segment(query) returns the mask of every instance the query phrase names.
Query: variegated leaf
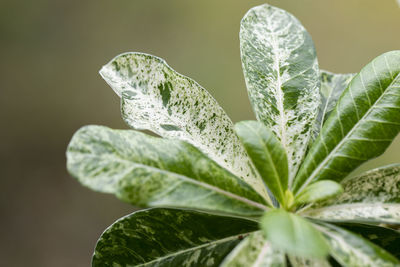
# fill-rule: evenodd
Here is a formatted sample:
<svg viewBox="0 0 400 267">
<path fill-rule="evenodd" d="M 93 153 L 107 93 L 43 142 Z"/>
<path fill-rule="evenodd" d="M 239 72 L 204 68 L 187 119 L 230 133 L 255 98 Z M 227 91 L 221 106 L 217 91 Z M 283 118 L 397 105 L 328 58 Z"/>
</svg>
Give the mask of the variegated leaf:
<svg viewBox="0 0 400 267">
<path fill-rule="evenodd" d="M 289 182 L 294 177 L 306 152 L 320 104 L 319 85 L 319 69 L 314 45 L 310 36 L 298 20 L 292 15 L 281 9 L 266 4 L 253 8 L 246 14 L 241 23 L 240 37 L 241 57 L 249 97 L 258 120 L 269 126 L 280 140 L 288 153 L 289 169 Z"/>
<path fill-rule="evenodd" d="M 262 234 L 260 230 L 251 234 L 247 237 L 238 245 L 231 252 L 224 260 L 220 266 L 221 267 L 241 267 L 245 266 L 258 267 L 286 267 L 286 261 L 285 254 L 282 252 L 273 248 L 271 244 L 265 240 L 264 236 Z"/>
<path fill-rule="evenodd" d="M 288 257 L 290 262 L 293 267 L 331 267 L 331 266 L 328 260 L 324 259 L 310 259 L 292 256 L 290 254 Z"/>
<path fill-rule="evenodd" d="M 293 255 L 308 258 L 324 258 L 328 253 L 328 248 L 325 239 L 311 223 L 295 214 L 286 211 L 282 209 L 274 209 L 264 214 L 260 222 L 261 228 L 268 242 L 270 242 L 273 247 Z"/>
<path fill-rule="evenodd" d="M 263 197 L 268 198 L 266 190 L 261 180 L 257 175 L 245 151 L 233 129 L 233 123 L 216 101 L 207 91 L 194 81 L 176 72 L 163 60 L 157 57 L 140 53 L 126 53 L 116 57 L 100 70 L 100 74 L 122 99 L 122 115 L 127 124 L 136 129 L 145 129 L 150 130 L 164 137 L 183 140 L 188 142 L 197 147 L 218 163 L 253 186 Z"/>
<path fill-rule="evenodd" d="M 198 267 L 217 266 L 224 258 L 240 241 L 242 237 L 257 230 L 257 223 L 252 221 L 229 217 L 213 215 L 186 210 L 162 209 L 150 209 L 136 212 L 118 220 L 104 232 L 97 243 L 92 263 L 92 267 L 139 266 L 167 266 Z"/>
<path fill-rule="evenodd" d="M 343 92 L 347 87 L 355 74 L 336 74 L 328 71 L 322 70 L 320 72 L 321 85 L 320 89 L 321 97 L 321 103 L 317 119 L 315 126 L 314 139 L 316 138 L 321 130 L 324 123 L 331 113 L 335 107 L 339 98 Z"/>
<path fill-rule="evenodd" d="M 285 205 L 285 193 L 288 188 L 288 165 L 287 156 L 285 150 L 279 141 L 271 131 L 264 125 L 260 122 L 256 121 L 243 121 L 235 124 L 235 129 L 239 137 L 244 145 L 256 168 L 265 183 L 280 203 Z"/>
<path fill-rule="evenodd" d="M 392 51 L 379 56 L 365 67 L 361 71 L 351 82 L 340 98 L 336 107 L 325 123 L 319 136 L 310 149 L 295 180 L 294 187 L 295 193 L 301 191 L 312 181 L 329 179 L 330 180 L 341 181 L 353 170 L 362 163 L 383 153 L 400 131 L 400 51 Z"/>
<path fill-rule="evenodd" d="M 344 189 L 344 193 L 335 198 L 322 203 L 314 208 L 305 212 L 305 215 L 321 219 L 338 220 L 351 220 L 372 222 L 381 223 L 396 223 L 400 224 L 400 164 L 395 164 L 369 171 L 359 176 L 343 181 L 342 185 Z"/>
<path fill-rule="evenodd" d="M 177 207 L 216 211 L 245 216 L 253 216 L 261 213 L 265 208 L 263 199 L 247 184 L 211 160 L 196 148 L 188 143 L 177 140 L 170 140 L 154 137 L 132 130 L 114 130 L 100 126 L 87 126 L 80 129 L 73 137 L 67 151 L 67 167 L 71 174 L 77 178 L 80 182 L 94 190 L 115 194 L 121 199 L 137 206 L 152 207 Z"/>
<path fill-rule="evenodd" d="M 324 224 L 320 223 L 317 227 L 324 235 L 330 247 L 330 253 L 333 258 L 343 266 L 360 267 L 382 267 L 387 266 L 389 267 L 400 266 L 400 262 L 392 255 L 383 249 L 375 245 L 369 241 L 359 236 L 341 228 L 330 224 Z"/>
</svg>

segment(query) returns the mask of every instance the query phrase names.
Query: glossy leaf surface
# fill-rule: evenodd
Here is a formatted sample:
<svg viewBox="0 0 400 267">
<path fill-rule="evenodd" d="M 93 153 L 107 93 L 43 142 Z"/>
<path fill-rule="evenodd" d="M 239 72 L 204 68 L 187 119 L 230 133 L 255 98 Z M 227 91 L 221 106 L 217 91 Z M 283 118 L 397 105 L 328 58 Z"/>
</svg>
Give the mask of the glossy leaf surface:
<svg viewBox="0 0 400 267">
<path fill-rule="evenodd" d="M 122 104 L 122 115 L 127 124 L 136 129 L 145 129 L 150 130 L 163 137 L 184 140 L 197 147 L 215 161 L 236 175 L 242 178 L 251 185 L 263 196 L 268 199 L 267 193 L 262 181 L 257 175 L 245 151 L 233 129 L 233 123 L 216 101 L 207 91 L 194 81 L 176 72 L 163 60 L 157 57 L 140 53 L 126 53 L 116 57 L 100 70 L 100 74 L 121 98 Z"/>
<path fill-rule="evenodd" d="M 235 129 L 238 135 L 245 147 L 255 166 L 265 183 L 280 203 L 284 203 L 285 199 L 285 193 L 288 187 L 288 163 L 286 153 L 282 145 L 272 132 L 266 126 L 259 122 L 255 121 L 244 121 L 236 124 Z"/>
<path fill-rule="evenodd" d="M 319 69 L 315 49 L 311 37 L 295 17 L 284 10 L 266 4 L 252 8 L 245 16 L 241 22 L 240 37 L 240 42 L 242 63 L 250 100 L 258 120 L 262 122 L 272 130 L 282 143 L 288 155 L 289 167 L 289 180 L 294 177 L 302 161 L 309 143 L 312 129 L 316 119 L 320 103 L 319 86 Z"/>
<path fill-rule="evenodd" d="M 273 248 L 270 243 L 266 241 L 262 233 L 259 231 L 251 234 L 238 244 L 224 260 L 220 267 L 240 267 L 244 266 L 259 267 L 286 267 L 286 261 L 285 254 L 280 251 Z"/>
<path fill-rule="evenodd" d="M 311 210 L 305 212 L 306 215 L 322 219 L 339 220 L 351 220 L 372 222 L 379 223 L 400 223 L 400 164 L 395 164 L 369 171 L 359 176 L 343 181 L 342 185 L 344 189 L 344 193 L 337 197 L 322 203 Z"/>
<path fill-rule="evenodd" d="M 326 122 L 319 136 L 311 148 L 295 180 L 294 188 L 295 192 L 303 190 L 305 186 L 313 181 L 326 179 L 341 181 L 353 170 L 362 163 L 383 153 L 397 135 L 400 129 L 400 51 L 392 51 L 379 56 L 365 67 L 361 71 L 352 81 L 339 100 L 336 107 Z"/>
<path fill-rule="evenodd" d="M 74 136 L 69 146 L 67 154 L 67 163 L 68 169 L 80 182 L 94 190 L 115 194 L 121 199 L 137 206 L 152 207 L 160 206 L 192 208 L 223 212 L 241 215 L 257 215 L 263 211 L 262 198 L 248 185 L 208 158 L 196 148 L 188 143 L 177 140 L 170 140 L 154 137 L 131 130 L 114 130 L 100 126 L 87 126 L 80 129 Z"/>
<path fill-rule="evenodd" d="M 399 266 L 400 262 L 392 255 L 383 249 L 375 245 L 369 241 L 355 234 L 336 226 L 329 224 L 322 224 L 318 227 L 324 235 L 329 244 L 331 256 L 337 261 L 344 266 L 374 267 L 377 266 Z"/>
<path fill-rule="evenodd" d="M 172 267 L 177 266 L 188 267 L 200 266 L 198 267 L 217 266 L 230 251 L 239 243 L 242 236 L 257 230 L 257 223 L 236 218 L 213 215 L 186 210 L 162 209 L 150 209 L 136 212 L 122 218 L 109 227 L 102 235 L 97 243 L 93 259 L 93 267 L 124 266 L 155 266 Z"/>
<path fill-rule="evenodd" d="M 322 201 L 326 199 L 331 198 L 340 194 L 344 191 L 341 185 L 333 181 L 328 180 L 324 180 L 322 181 L 318 181 L 310 185 L 296 197 L 295 202 L 299 204 L 315 203 L 318 202 Z"/>
<path fill-rule="evenodd" d="M 307 258 L 309 257 L 314 258 L 322 258 L 328 255 L 328 247 L 324 238 L 319 231 L 314 228 L 313 225 L 306 220 L 292 213 L 289 213 L 283 210 L 277 209 L 266 213 L 261 220 L 261 227 L 267 239 L 271 244 L 274 247 L 287 253 Z"/>
</svg>

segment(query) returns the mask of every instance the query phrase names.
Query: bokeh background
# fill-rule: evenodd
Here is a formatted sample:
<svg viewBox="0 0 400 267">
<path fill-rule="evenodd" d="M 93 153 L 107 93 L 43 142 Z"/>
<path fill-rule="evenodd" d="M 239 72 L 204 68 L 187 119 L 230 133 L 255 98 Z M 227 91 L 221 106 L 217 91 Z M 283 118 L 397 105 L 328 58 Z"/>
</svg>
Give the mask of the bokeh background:
<svg viewBox="0 0 400 267">
<path fill-rule="evenodd" d="M 254 118 L 248 101 L 240 63 L 238 34 L 240 19 L 249 8 L 266 1 L 203 0 L 199 1 L 177 0 L 95 0 L 81 1 L 35 0 L 0 0 L 0 236 L 0 266 L 25 266 L 54 267 L 89 266 L 95 242 L 103 230 L 116 219 L 131 212 L 135 208 L 118 201 L 112 196 L 92 192 L 78 184 L 65 170 L 65 149 L 73 133 L 84 124 L 98 124 L 116 128 L 127 128 L 120 117 L 118 98 L 97 73 L 101 66 L 119 53 L 127 51 L 141 51 L 164 57 L 175 70 L 193 78 L 209 90 L 235 121 Z M 377 55 L 390 50 L 400 49 L 400 9 L 395 0 L 270 0 L 269 3 L 288 10 L 297 16 L 311 33 L 315 42 L 321 67 L 334 72 L 356 72 Z M 400 138 L 397 139 L 383 156 L 360 167 L 364 170 L 388 163 L 400 162 Z"/>
</svg>

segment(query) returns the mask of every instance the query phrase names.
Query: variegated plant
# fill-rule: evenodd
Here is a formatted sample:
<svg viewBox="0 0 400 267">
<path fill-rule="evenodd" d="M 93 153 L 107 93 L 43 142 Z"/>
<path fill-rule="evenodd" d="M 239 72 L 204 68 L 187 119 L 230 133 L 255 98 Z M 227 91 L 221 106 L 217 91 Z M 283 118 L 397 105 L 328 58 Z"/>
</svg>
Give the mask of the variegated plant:
<svg viewBox="0 0 400 267">
<path fill-rule="evenodd" d="M 162 59 L 142 53 L 128 53 L 119 55 L 101 69 L 100 74 L 121 98 L 122 116 L 129 126 L 138 130 L 149 130 L 165 138 L 154 137 L 134 130 L 114 130 L 100 126 L 85 126 L 74 135 L 67 151 L 68 171 L 83 184 L 96 191 L 115 194 L 119 199 L 140 207 L 151 207 L 121 218 L 106 230 L 98 241 L 93 258 L 93 266 L 335 266 L 400 266 L 400 232 L 386 227 L 400 224 L 400 164 L 383 167 L 352 178 L 345 177 L 360 164 L 383 153 L 400 131 L 400 51 L 388 52 L 376 58 L 357 74 L 336 74 L 319 70 L 315 49 L 311 38 L 297 19 L 283 10 L 267 5 L 252 8 L 242 20 L 240 33 L 241 55 L 248 93 L 258 121 L 242 121 L 235 125 L 212 97 L 196 82 L 174 71 Z"/>
</svg>

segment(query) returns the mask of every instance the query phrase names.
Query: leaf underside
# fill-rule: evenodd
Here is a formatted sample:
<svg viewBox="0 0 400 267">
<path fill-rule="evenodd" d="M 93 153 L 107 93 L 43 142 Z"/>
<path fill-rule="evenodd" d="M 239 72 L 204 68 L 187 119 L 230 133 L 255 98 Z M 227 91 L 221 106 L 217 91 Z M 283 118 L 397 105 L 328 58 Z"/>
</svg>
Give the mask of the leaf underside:
<svg viewBox="0 0 400 267">
<path fill-rule="evenodd" d="M 305 188 L 312 181 L 328 179 L 337 181 L 341 181 L 353 170 L 362 163 L 383 153 L 400 131 L 400 51 L 392 51 L 379 56 L 365 67 L 361 71 L 351 82 L 340 98 L 336 107 L 325 123 L 319 136 L 310 149 L 295 180 L 294 189 L 297 193 Z"/>
<path fill-rule="evenodd" d="M 251 216 L 260 215 L 266 207 L 262 203 L 266 202 L 247 184 L 217 164 L 193 146 L 185 142 L 177 140 L 170 140 L 154 137 L 132 130 L 114 130 L 100 126 L 87 126 L 80 129 L 73 137 L 67 151 L 67 166 L 70 173 L 86 186 L 94 190 L 114 194 L 122 200 L 141 207 L 176 207 L 215 211 L 243 216 Z"/>
<path fill-rule="evenodd" d="M 257 175 L 245 150 L 233 130 L 233 123 L 216 101 L 207 91 L 194 81 L 176 72 L 163 60 L 157 57 L 140 53 L 126 53 L 118 56 L 112 60 L 100 70 L 100 74 L 121 98 L 121 103 L 122 116 L 129 126 L 135 129 L 144 129 L 152 131 L 163 137 L 184 140 L 197 147 L 220 165 L 242 178 L 268 200 L 267 192 L 261 180 Z"/>
<path fill-rule="evenodd" d="M 152 209 L 139 211 L 122 218 L 109 227 L 102 235 L 97 243 L 92 263 L 93 267 L 136 266 L 170 266 L 195 267 L 218 266 L 225 256 L 239 243 L 242 238 L 252 232 L 257 230 L 257 223 L 236 218 L 212 215 L 193 211 L 168 209 Z"/>
<path fill-rule="evenodd" d="M 289 184 L 294 177 L 302 161 L 308 146 L 320 103 L 319 86 L 319 69 L 314 45 L 310 36 L 298 20 L 292 15 L 283 10 L 265 4 L 251 9 L 244 17 L 241 23 L 240 34 L 240 44 L 242 64 L 250 101 L 257 118 L 271 129 L 280 140 L 288 154 L 289 168 Z"/>
</svg>

